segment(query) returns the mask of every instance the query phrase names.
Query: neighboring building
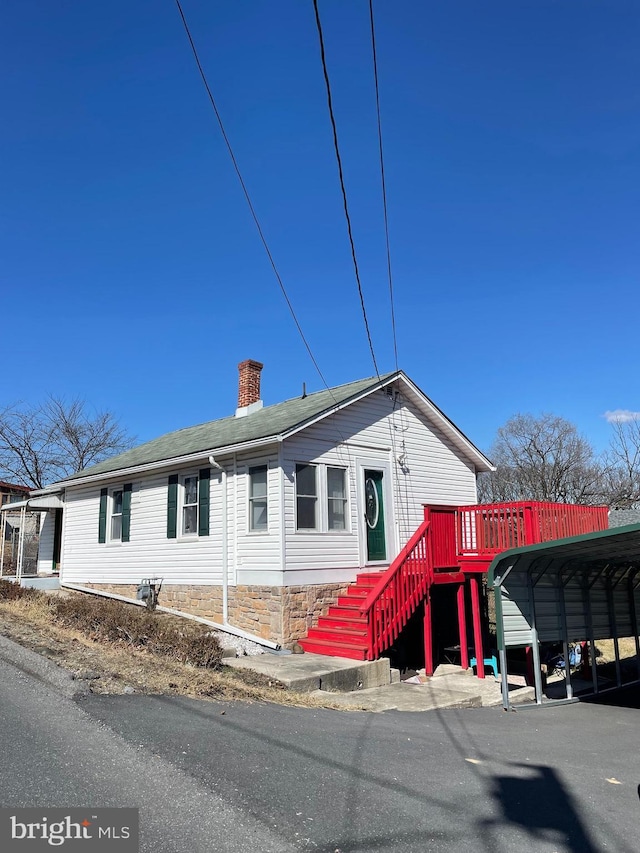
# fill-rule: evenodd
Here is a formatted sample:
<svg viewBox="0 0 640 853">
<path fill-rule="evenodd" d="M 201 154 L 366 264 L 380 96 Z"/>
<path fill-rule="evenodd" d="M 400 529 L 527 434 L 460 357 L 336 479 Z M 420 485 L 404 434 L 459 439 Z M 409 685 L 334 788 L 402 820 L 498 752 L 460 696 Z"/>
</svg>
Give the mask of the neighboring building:
<svg viewBox="0 0 640 853">
<path fill-rule="evenodd" d="M 6 503 L 11 503 L 19 501 L 25 498 L 29 495 L 29 488 L 25 486 L 9 483 L 4 481 L 0 481 L 0 506 L 2 506 Z"/>
<path fill-rule="evenodd" d="M 386 568 L 423 520 L 423 504 L 459 505 L 476 503 L 476 473 L 493 470 L 489 461 L 402 371 L 351 383 L 264 408 L 260 400 L 260 363 L 251 360 L 241 363 L 238 408 L 234 416 L 170 433 L 83 471 L 37 494 L 40 505 L 63 499 L 59 541 L 61 581 L 132 596 L 142 578 L 162 577 L 161 604 L 230 624 L 261 637 L 290 646 L 305 633 L 359 574 Z M 58 509 L 48 511 L 42 529 L 39 563 L 52 563 Z"/>
<path fill-rule="evenodd" d="M 0 551 L 0 572 L 5 573 L 14 573 L 18 550 L 18 541 L 20 533 L 21 515 L 18 509 L 14 512 L 5 508 L 10 504 L 16 504 L 28 497 L 30 491 L 28 487 L 0 480 L 0 507 L 5 507 L 0 523 L 2 530 L 2 541 Z M 37 553 L 37 538 L 34 542 L 34 535 L 37 531 L 37 527 L 30 518 L 26 523 L 28 539 L 30 545 L 28 557 L 35 567 L 35 553 Z"/>
</svg>

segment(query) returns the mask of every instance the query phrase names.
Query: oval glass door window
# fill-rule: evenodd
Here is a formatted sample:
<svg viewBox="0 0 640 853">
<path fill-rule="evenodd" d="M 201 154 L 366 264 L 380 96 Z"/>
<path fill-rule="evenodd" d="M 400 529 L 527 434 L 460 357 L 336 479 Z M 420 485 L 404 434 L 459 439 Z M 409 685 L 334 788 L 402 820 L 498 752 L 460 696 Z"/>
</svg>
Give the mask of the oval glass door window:
<svg viewBox="0 0 640 853">
<path fill-rule="evenodd" d="M 375 482 L 372 478 L 367 478 L 365 482 L 365 514 L 367 526 L 372 529 L 376 528 L 379 518 L 379 504 L 378 495 Z"/>
</svg>

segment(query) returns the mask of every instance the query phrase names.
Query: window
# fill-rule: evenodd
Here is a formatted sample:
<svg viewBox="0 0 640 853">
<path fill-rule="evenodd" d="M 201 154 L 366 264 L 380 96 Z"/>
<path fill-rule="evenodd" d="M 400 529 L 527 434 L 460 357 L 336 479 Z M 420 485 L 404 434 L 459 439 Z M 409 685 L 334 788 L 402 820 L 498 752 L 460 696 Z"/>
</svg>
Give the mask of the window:
<svg viewBox="0 0 640 853">
<path fill-rule="evenodd" d="M 107 542 L 130 542 L 132 484 L 128 483 L 110 490 L 105 487 L 100 490 L 98 526 L 98 542 L 103 544 Z"/>
<path fill-rule="evenodd" d="M 122 537 L 123 502 L 123 489 L 115 489 L 112 494 L 112 505 L 110 535 L 111 541 L 121 541 Z"/>
<path fill-rule="evenodd" d="M 296 517 L 296 530 L 325 532 L 332 531 L 348 531 L 348 486 L 347 469 L 328 466 L 321 464 L 297 463 L 295 467 Z"/>
<path fill-rule="evenodd" d="M 178 537 L 209 536 L 210 502 L 210 468 L 204 468 L 195 473 L 185 475 L 171 474 L 168 479 L 167 502 L 167 539 L 177 539 Z"/>
<path fill-rule="evenodd" d="M 317 530 L 317 487 L 316 466 L 307 464 L 296 464 L 296 526 L 298 530 Z"/>
<path fill-rule="evenodd" d="M 183 486 L 182 530 L 183 535 L 197 534 L 198 530 L 198 477 L 195 475 L 184 477 Z"/>
<path fill-rule="evenodd" d="M 328 530 L 338 530 L 342 531 L 346 530 L 347 524 L 347 502 L 346 479 L 346 470 L 342 468 L 327 467 L 327 492 Z"/>
<path fill-rule="evenodd" d="M 267 477 L 268 469 L 266 465 L 262 466 L 253 467 L 249 469 L 249 529 L 252 531 L 268 531 L 268 508 L 267 485 Z"/>
</svg>

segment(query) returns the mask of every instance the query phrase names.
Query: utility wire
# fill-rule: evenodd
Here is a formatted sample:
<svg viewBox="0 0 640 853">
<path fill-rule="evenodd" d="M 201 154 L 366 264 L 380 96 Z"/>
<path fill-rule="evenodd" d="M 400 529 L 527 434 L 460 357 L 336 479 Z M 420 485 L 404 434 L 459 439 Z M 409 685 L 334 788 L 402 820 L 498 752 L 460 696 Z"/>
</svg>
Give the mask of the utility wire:
<svg viewBox="0 0 640 853">
<path fill-rule="evenodd" d="M 226 132 L 215 100 L 209 85 L 181 5 L 180 0 L 175 1 L 200 75 L 216 117 L 218 124 L 243 192 L 261 241 L 279 285 L 281 291 L 297 329 L 311 360 L 326 389 L 333 395 L 304 334 L 282 280 L 269 247 L 241 172 Z"/>
<path fill-rule="evenodd" d="M 377 122 L 381 179 L 387 263 L 393 340 L 395 368 L 398 372 L 398 354 L 396 328 L 393 283 L 391 260 L 387 204 L 386 184 L 384 163 L 378 77 L 377 58 L 373 6 L 373 0 L 369 0 L 370 23 L 375 89 Z"/>
<path fill-rule="evenodd" d="M 313 0 L 320 47 L 321 60 L 326 88 L 328 107 L 333 134 L 333 140 L 338 169 L 344 209 L 352 257 L 364 323 L 370 350 L 377 377 L 381 379 L 376 359 L 367 316 L 357 260 L 348 205 L 341 157 L 339 149 L 336 123 L 333 108 L 331 89 L 326 60 L 323 34 L 318 5 L 318 0 Z"/>
</svg>

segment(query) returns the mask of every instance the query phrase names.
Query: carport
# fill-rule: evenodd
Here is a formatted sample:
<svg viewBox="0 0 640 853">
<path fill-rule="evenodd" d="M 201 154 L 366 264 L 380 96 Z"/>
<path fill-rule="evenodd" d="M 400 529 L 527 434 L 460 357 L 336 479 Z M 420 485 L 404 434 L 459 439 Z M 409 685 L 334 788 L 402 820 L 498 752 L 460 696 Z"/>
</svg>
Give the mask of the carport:
<svg viewBox="0 0 640 853">
<path fill-rule="evenodd" d="M 627 526 L 510 550 L 502 553 L 494 559 L 489 569 L 488 584 L 495 592 L 496 623 L 504 708 L 509 709 L 507 674 L 507 650 L 528 647 L 532 650 L 536 703 L 543 701 L 540 643 L 563 644 L 567 700 L 573 697 L 569 659 L 569 643 L 587 641 L 591 667 L 592 693 L 602 692 L 598 681 L 595 640 L 612 639 L 614 643 L 616 682 L 612 689 L 640 681 L 640 641 L 638 635 L 638 613 L 640 609 L 640 524 Z M 618 640 L 623 637 L 635 637 L 636 667 L 632 678 L 623 681 Z"/>
</svg>

